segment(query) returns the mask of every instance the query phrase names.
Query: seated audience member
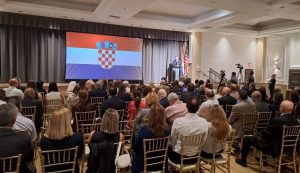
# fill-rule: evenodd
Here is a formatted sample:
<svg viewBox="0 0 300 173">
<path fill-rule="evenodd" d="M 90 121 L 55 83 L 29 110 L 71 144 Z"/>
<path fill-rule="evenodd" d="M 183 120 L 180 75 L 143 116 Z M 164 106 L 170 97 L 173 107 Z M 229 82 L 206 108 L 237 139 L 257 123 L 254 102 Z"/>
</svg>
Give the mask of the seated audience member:
<svg viewBox="0 0 300 173">
<path fill-rule="evenodd" d="M 40 80 L 36 82 L 36 87 L 38 92 L 43 92 L 46 96 L 47 92 L 43 87 L 44 82 Z"/>
<path fill-rule="evenodd" d="M 262 97 L 260 92 L 259 91 L 255 91 L 252 93 L 252 97 L 251 97 L 256 106 L 256 112 L 269 112 L 269 105 L 266 103 L 262 101 Z"/>
<path fill-rule="evenodd" d="M 95 85 L 95 89 L 89 92 L 89 97 L 104 97 L 106 100 L 108 97 L 106 90 L 103 89 L 103 81 L 97 81 Z"/>
<path fill-rule="evenodd" d="M 209 124 L 208 134 L 204 144 L 201 151 L 201 157 L 210 159 L 213 158 L 213 147 L 215 147 L 214 149 L 216 153 L 215 156 L 216 158 L 221 157 L 221 154 L 217 154 L 222 152 L 223 150 L 223 146 L 225 145 L 226 139 L 229 135 L 231 128 L 231 127 L 228 123 L 226 115 L 222 107 L 218 105 L 213 105 L 208 108 L 209 119 L 206 120 L 210 123 Z M 213 146 L 214 142 L 214 137 L 217 142 L 216 142 L 215 146 Z"/>
<path fill-rule="evenodd" d="M 170 92 L 179 93 L 183 92 L 182 91 L 182 88 L 178 85 L 178 81 L 176 81 L 178 80 L 174 81 L 171 83 L 171 87 Z"/>
<path fill-rule="evenodd" d="M 117 92 L 117 88 L 113 87 L 110 87 L 109 90 L 109 94 L 110 98 L 104 101 L 101 108 L 101 115 L 103 115 L 106 110 L 110 108 L 116 109 L 117 110 L 121 110 L 126 108 L 125 101 L 121 99 L 116 96 Z M 121 114 L 120 116 L 122 116 Z"/>
<path fill-rule="evenodd" d="M 17 77 L 14 77 L 14 79 L 16 79 L 18 83 L 17 84 L 16 88 L 22 91 L 23 93 L 25 89 L 25 87 L 21 85 L 22 83 L 21 78 Z"/>
<path fill-rule="evenodd" d="M 292 90 L 289 95 L 289 99 L 292 103 L 293 101 L 293 104 L 295 104 L 300 101 L 299 95 L 297 91 L 293 90 Z"/>
<path fill-rule="evenodd" d="M 230 89 L 231 91 L 230 96 L 234 97 L 237 101 L 239 97 L 238 95 L 238 91 L 237 93 L 238 88 L 236 84 L 232 84 L 230 85 Z"/>
<path fill-rule="evenodd" d="M 200 95 L 199 94 L 195 92 L 195 88 L 193 83 L 189 83 L 187 86 L 187 91 L 185 91 L 182 93 L 181 100 L 185 103 L 187 103 L 188 99 L 189 101 L 191 97 L 195 96 L 199 98 L 200 98 Z"/>
<path fill-rule="evenodd" d="M 254 91 L 256 91 L 256 87 L 254 82 L 252 82 L 249 84 L 248 91 L 248 96 L 251 96 Z"/>
<path fill-rule="evenodd" d="M 130 93 L 130 86 L 128 81 L 124 81 L 122 82 L 125 87 L 125 91 L 128 93 Z"/>
<path fill-rule="evenodd" d="M 8 157 L 15 156 L 22 153 L 20 169 L 20 173 L 29 173 L 33 172 L 28 166 L 33 160 L 34 153 L 32 145 L 30 136 L 24 133 L 13 131 L 12 127 L 14 124 L 16 120 L 18 112 L 18 109 L 12 104 L 3 104 L 5 105 L 0 105 L 0 140 L 0 157 Z M 1 172 L 3 171 L 2 169 Z"/>
<path fill-rule="evenodd" d="M 237 101 L 235 98 L 230 95 L 230 89 L 228 87 L 224 87 L 222 91 L 222 95 L 224 96 L 218 99 L 219 105 L 223 106 L 223 109 L 226 110 L 226 105 L 235 105 Z"/>
<path fill-rule="evenodd" d="M 201 85 L 199 85 L 199 80 L 197 78 L 195 81 L 195 88 L 197 88 Z"/>
<path fill-rule="evenodd" d="M 35 97 L 35 93 L 33 89 L 31 88 L 26 88 L 24 92 L 24 98 L 21 102 L 22 106 L 25 107 L 34 106 L 36 107 L 35 120 L 35 124 L 36 130 L 38 133 L 41 132 L 41 129 L 43 121 L 42 117 L 43 115 L 43 108 L 42 103 L 41 101 L 36 99 Z"/>
<path fill-rule="evenodd" d="M 94 89 L 95 85 L 95 82 L 92 80 L 90 79 L 86 81 L 85 86 L 85 87 L 89 92 Z"/>
<path fill-rule="evenodd" d="M 218 100 L 215 100 L 214 97 L 214 91 L 210 89 L 206 89 L 205 93 L 206 99 L 206 101 L 201 104 L 199 108 L 199 111 L 196 113 L 200 116 L 202 116 L 202 115 L 206 108 L 210 106 L 210 105 L 219 104 Z"/>
<path fill-rule="evenodd" d="M 217 94 L 214 96 L 214 99 L 217 100 L 222 97 L 224 96 L 223 93 L 223 89 L 225 86 L 224 85 L 220 85 L 218 88 Z"/>
<path fill-rule="evenodd" d="M 61 100 L 62 106 L 64 103 L 64 96 L 60 93 L 58 89 L 57 84 L 56 82 L 50 82 L 49 85 L 48 92 L 45 96 L 46 100 L 46 102 L 49 100 Z"/>
<path fill-rule="evenodd" d="M 33 121 L 30 119 L 25 117 L 20 113 L 21 111 L 21 100 L 17 97 L 12 97 L 7 100 L 7 103 L 9 103 L 13 104 L 17 107 L 19 112 L 18 112 L 15 123 L 14 124 L 12 128 L 14 131 L 18 131 L 27 132 L 30 136 L 31 138 L 31 142 L 34 143 L 37 138 L 36 128 Z"/>
<path fill-rule="evenodd" d="M 169 105 L 167 97 L 167 93 L 165 89 L 159 89 L 158 94 L 160 100 L 159 103 L 165 108 L 167 108 Z"/>
<path fill-rule="evenodd" d="M 167 98 L 170 106 L 165 109 L 165 111 L 167 122 L 170 127 L 172 127 L 172 125 L 175 119 L 178 118 L 185 116 L 188 112 L 187 108 L 186 107 L 186 103 L 184 103 L 181 101 L 176 93 L 170 93 Z"/>
<path fill-rule="evenodd" d="M 87 169 L 87 173 L 106 172 L 114 172 L 115 170 L 114 160 L 115 160 L 116 151 L 114 147 L 114 144 L 119 142 L 123 140 L 123 136 L 119 132 L 119 115 L 117 111 L 113 109 L 107 109 L 103 116 L 101 124 L 100 131 L 93 131 L 89 136 L 88 142 L 89 140 L 90 153 L 88 158 Z"/>
<path fill-rule="evenodd" d="M 86 80 L 80 80 L 78 83 L 78 84 L 81 90 L 82 89 L 86 89 Z"/>
<path fill-rule="evenodd" d="M 5 104 L 7 103 L 4 101 L 5 97 L 5 91 L 2 89 L 0 89 L 0 105 Z"/>
<path fill-rule="evenodd" d="M 71 111 L 67 108 L 63 108 L 61 109 L 56 111 L 52 114 L 50 123 L 45 135 L 41 138 L 40 146 L 42 151 L 51 150 L 55 150 L 72 148 L 77 146 L 79 147 L 78 149 L 77 158 L 81 158 L 83 151 L 83 147 L 84 141 L 83 135 L 79 133 L 73 133 L 72 127 L 71 124 L 71 117 L 72 119 Z M 61 169 L 71 169 L 64 166 L 64 167 L 58 165 L 57 167 L 46 168 L 46 172 L 53 172 L 57 171 Z M 79 167 L 76 161 L 75 173 L 79 173 Z"/>
<path fill-rule="evenodd" d="M 133 99 L 134 97 L 133 101 L 130 102 L 128 106 L 128 119 L 130 122 L 134 121 L 136 117 L 139 110 L 140 109 L 145 109 L 147 106 L 145 99 L 143 99 L 142 100 L 140 91 L 134 91 L 133 94 Z"/>
<path fill-rule="evenodd" d="M 236 162 L 241 165 L 245 167 L 247 167 L 247 157 L 249 153 L 251 145 L 255 147 L 264 153 L 270 155 L 274 157 L 278 156 L 280 153 L 281 148 L 282 136 L 283 126 L 286 125 L 288 126 L 299 125 L 299 122 L 297 118 L 292 114 L 293 108 L 293 103 L 289 101 L 286 100 L 281 103 L 280 108 L 281 115 L 272 119 L 266 129 L 261 131 L 261 132 L 254 136 L 248 136 L 244 137 L 241 152 L 241 159 L 236 159 Z"/>
<path fill-rule="evenodd" d="M 261 94 L 261 98 L 262 96 L 261 100 L 266 103 L 269 103 L 269 99 L 267 95 L 265 86 L 261 86 L 261 88 L 260 86 L 258 90 Z"/>
<path fill-rule="evenodd" d="M 296 104 L 294 108 L 294 116 L 300 120 L 300 102 L 296 103 Z M 300 146 L 299 145 L 299 147 L 300 147 Z"/>
<path fill-rule="evenodd" d="M 38 99 L 39 97 L 38 96 L 38 92 L 36 86 L 36 82 L 32 80 L 28 80 L 30 81 L 27 81 L 27 85 L 26 88 L 32 88 L 34 91 L 35 98 Z M 25 92 L 25 91 L 26 90 L 22 91 Z"/>
<path fill-rule="evenodd" d="M 2 89 L 6 92 L 6 97 L 12 97 L 16 96 L 21 98 L 21 99 L 23 98 L 23 94 L 22 90 L 18 89 L 17 88 L 18 84 L 18 80 L 13 78 L 9 80 L 9 87 L 7 88 Z"/>
<path fill-rule="evenodd" d="M 275 117 L 276 116 L 276 112 L 278 112 L 280 108 L 280 105 L 283 100 L 283 94 L 279 91 L 274 91 L 273 94 L 273 102 L 274 103 L 270 104 L 270 110 L 272 113 L 272 117 Z"/>
<path fill-rule="evenodd" d="M 72 112 L 72 117 L 74 121 L 72 125 L 73 125 L 73 130 L 76 131 L 77 131 L 76 126 L 75 112 L 82 112 L 95 111 L 97 108 L 95 104 L 88 102 L 88 91 L 86 89 L 82 89 L 78 92 L 79 102 L 77 104 L 73 106 L 71 110 Z"/>
<path fill-rule="evenodd" d="M 188 110 L 188 113 L 183 117 L 178 118 L 174 120 L 171 132 L 171 145 L 168 150 L 168 158 L 173 162 L 177 164 L 180 164 L 180 160 L 181 145 L 180 136 L 185 135 L 190 135 L 203 134 L 207 135 L 209 125 L 207 121 L 203 118 L 198 116 L 196 113 L 199 107 L 199 99 L 196 97 L 191 97 L 191 99 L 187 102 L 186 106 Z M 183 162 L 186 164 L 191 164 L 197 162 L 197 159 L 193 160 L 187 160 L 187 163 Z M 193 156 L 197 154 L 199 154 L 195 151 L 194 153 L 188 153 L 191 154 L 186 156 Z"/>
<path fill-rule="evenodd" d="M 140 128 L 146 124 L 148 118 L 149 110 L 150 112 L 150 107 L 154 104 L 159 103 L 159 99 L 158 95 L 154 92 L 149 92 L 145 98 L 145 101 L 147 105 L 147 108 L 140 110 L 137 115 L 134 122 L 134 130 L 136 136 Z"/>
<path fill-rule="evenodd" d="M 166 122 L 165 119 L 164 110 L 163 108 L 160 104 L 156 103 L 151 106 L 151 107 L 149 112 L 147 124 L 140 129 L 136 138 L 135 142 L 133 146 L 134 156 L 132 170 L 133 173 L 138 173 L 143 172 L 144 162 L 144 158 L 143 139 L 151 139 L 156 138 L 165 137 L 169 135 L 168 127 Z M 146 171 L 155 171 L 162 170 L 162 165 L 157 165 L 155 166 L 148 166 L 148 170 Z M 150 164 L 152 163 L 147 163 Z"/>
<path fill-rule="evenodd" d="M 120 85 L 119 83 L 119 90 L 117 96 L 119 98 L 125 101 L 125 102 L 130 101 L 131 101 L 131 99 L 130 94 L 126 92 L 126 86 L 125 85 L 121 83 Z"/>
<path fill-rule="evenodd" d="M 187 78 L 184 80 L 184 85 L 182 87 L 182 92 L 184 92 L 188 91 L 188 84 L 192 83 L 191 82 L 191 80 Z"/>
<path fill-rule="evenodd" d="M 242 89 L 238 91 L 239 97 L 239 103 L 238 103 L 232 107 L 232 111 L 230 116 L 228 119 L 228 120 L 231 125 L 233 129 L 236 129 L 236 137 L 237 139 L 241 139 L 242 135 L 242 118 L 243 114 L 248 113 L 248 114 L 257 112 L 256 111 L 256 108 L 254 103 L 249 101 L 248 99 L 248 95 L 247 90 L 243 89 Z"/>
<path fill-rule="evenodd" d="M 68 87 L 66 91 L 67 96 L 72 95 L 75 87 L 77 85 L 75 81 L 71 81 L 70 83 L 69 81 Z"/>
<path fill-rule="evenodd" d="M 254 71 L 251 71 L 248 78 L 248 84 L 253 83 L 255 82 L 254 75 Z"/>
<path fill-rule="evenodd" d="M 199 92 L 200 96 L 205 95 L 205 92 L 206 88 L 204 84 L 203 84 L 199 86 Z"/>
<path fill-rule="evenodd" d="M 68 105 L 68 109 L 69 107 L 70 109 L 77 104 L 78 104 L 79 100 L 79 98 L 78 93 L 80 89 L 79 85 L 76 85 L 74 88 L 72 93 L 69 93 L 66 100 Z"/>
</svg>

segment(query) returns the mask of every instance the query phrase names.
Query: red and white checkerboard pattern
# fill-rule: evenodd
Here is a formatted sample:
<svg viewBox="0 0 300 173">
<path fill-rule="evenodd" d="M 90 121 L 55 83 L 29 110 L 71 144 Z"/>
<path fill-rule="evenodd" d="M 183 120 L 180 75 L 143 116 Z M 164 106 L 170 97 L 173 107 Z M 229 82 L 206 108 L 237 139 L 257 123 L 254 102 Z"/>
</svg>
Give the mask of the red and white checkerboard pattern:
<svg viewBox="0 0 300 173">
<path fill-rule="evenodd" d="M 112 68 L 113 64 L 116 60 L 116 54 L 115 50 L 107 49 L 100 49 L 98 50 L 99 56 L 98 60 L 99 62 L 101 67 L 105 69 L 109 69 Z"/>
</svg>

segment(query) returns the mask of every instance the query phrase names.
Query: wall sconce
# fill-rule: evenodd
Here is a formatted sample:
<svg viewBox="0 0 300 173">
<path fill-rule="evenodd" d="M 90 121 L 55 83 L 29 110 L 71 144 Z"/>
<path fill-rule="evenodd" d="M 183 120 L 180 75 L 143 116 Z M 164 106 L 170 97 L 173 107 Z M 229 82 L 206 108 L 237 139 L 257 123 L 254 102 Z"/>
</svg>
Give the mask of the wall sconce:
<svg viewBox="0 0 300 173">
<path fill-rule="evenodd" d="M 274 64 L 276 64 L 274 66 L 275 70 L 280 70 L 280 68 L 278 64 L 278 60 L 275 60 Z"/>
</svg>

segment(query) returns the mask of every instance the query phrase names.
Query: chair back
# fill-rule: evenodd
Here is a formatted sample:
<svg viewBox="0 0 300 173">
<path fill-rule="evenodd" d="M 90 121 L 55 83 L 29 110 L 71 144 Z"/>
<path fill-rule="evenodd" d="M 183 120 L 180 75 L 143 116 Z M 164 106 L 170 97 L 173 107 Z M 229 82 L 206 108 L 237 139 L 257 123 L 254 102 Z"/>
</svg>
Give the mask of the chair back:
<svg viewBox="0 0 300 173">
<path fill-rule="evenodd" d="M 62 108 L 62 105 L 46 105 L 46 113 L 48 114 L 52 114 L 53 112 Z"/>
<path fill-rule="evenodd" d="M 130 122 L 131 121 L 121 121 L 119 122 L 119 126 L 120 134 L 121 132 L 124 136 L 126 142 L 130 143 L 132 142 L 133 134 L 133 130 L 132 126 L 129 126 Z"/>
<path fill-rule="evenodd" d="M 35 122 L 36 108 L 36 106 L 26 106 L 22 107 L 22 115 L 30 119 L 34 122 Z"/>
<path fill-rule="evenodd" d="M 256 126 L 256 130 L 255 132 L 256 134 L 261 131 L 267 128 L 268 125 L 270 121 L 272 114 L 272 112 L 258 112 L 258 118 Z"/>
<path fill-rule="evenodd" d="M 236 131 L 235 129 L 231 129 L 229 136 L 227 138 L 226 142 L 225 149 L 223 150 L 225 154 L 227 154 L 230 159 L 230 155 L 232 151 L 232 147 L 234 142 Z"/>
<path fill-rule="evenodd" d="M 227 117 L 228 118 L 231 114 L 233 105 L 225 105 L 225 110 Z"/>
<path fill-rule="evenodd" d="M 42 173 L 50 172 L 61 173 L 68 173 L 70 172 L 75 173 L 75 168 L 77 159 L 78 145 L 77 147 L 66 149 L 57 150 L 53 150 L 41 151 L 40 148 L 38 152 L 41 161 Z"/>
<path fill-rule="evenodd" d="M 200 157 L 201 149 L 205 141 L 204 136 L 205 138 L 205 133 L 201 133 L 201 134 L 190 135 L 186 135 L 180 136 L 181 142 L 181 165 L 183 165 L 184 161 L 189 160 L 193 160 L 197 159 L 198 160 L 197 163 L 201 162 L 200 161 Z M 188 156 L 189 157 L 184 157 L 184 156 Z"/>
<path fill-rule="evenodd" d="M 250 114 L 243 114 L 242 117 L 242 122 L 243 136 L 250 136 L 255 134 L 256 124 L 257 124 L 258 114 L 254 113 Z"/>
<path fill-rule="evenodd" d="M 101 124 L 102 123 L 96 123 L 92 124 L 80 124 L 79 131 L 84 134 L 88 134 L 92 132 L 93 131 L 97 131 L 96 128 L 99 129 L 98 131 L 100 130 Z"/>
<path fill-rule="evenodd" d="M 62 101 L 59 99 L 47 99 L 47 105 L 62 105 Z"/>
<path fill-rule="evenodd" d="M 297 142 L 299 138 L 300 130 L 300 125 L 294 126 L 285 126 L 284 124 L 283 128 L 282 139 L 281 150 L 281 154 L 282 156 L 284 152 L 288 152 L 296 154 L 296 148 Z"/>
<path fill-rule="evenodd" d="M 95 124 L 96 115 L 96 111 L 89 111 L 87 112 L 75 112 L 75 116 L 76 126 L 77 132 L 81 132 L 80 129 L 80 124 Z"/>
<path fill-rule="evenodd" d="M 21 154 L 20 154 L 16 156 L 6 157 L 0 157 L 0 172 L 6 173 L 4 172 L 11 173 L 19 173 L 20 167 L 21 158 Z"/>
<path fill-rule="evenodd" d="M 118 112 L 120 121 L 124 121 L 124 111 L 126 110 L 122 109 L 120 110 L 115 110 Z"/>
<path fill-rule="evenodd" d="M 105 97 L 90 97 L 90 102 L 96 105 L 97 108 L 97 112 L 99 116 L 100 114 L 102 105 L 105 99 Z"/>
<path fill-rule="evenodd" d="M 158 168 L 156 171 L 160 170 L 164 173 L 166 169 L 166 164 L 167 152 L 169 141 L 169 135 L 168 137 L 151 139 L 143 139 L 144 159 L 144 173 L 151 171 L 155 171 L 152 169 Z"/>
</svg>

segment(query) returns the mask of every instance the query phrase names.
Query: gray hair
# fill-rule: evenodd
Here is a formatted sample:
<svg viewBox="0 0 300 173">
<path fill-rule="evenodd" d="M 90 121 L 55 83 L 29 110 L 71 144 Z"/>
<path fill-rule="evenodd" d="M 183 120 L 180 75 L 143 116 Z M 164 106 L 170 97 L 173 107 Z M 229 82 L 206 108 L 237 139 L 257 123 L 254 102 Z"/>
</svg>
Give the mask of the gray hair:
<svg viewBox="0 0 300 173">
<path fill-rule="evenodd" d="M 15 119 L 18 113 L 18 110 L 16 106 L 12 104 L 9 103 L 7 104 L 0 105 L 0 127 L 6 127 L 12 123 L 13 119 Z"/>
<path fill-rule="evenodd" d="M 159 89 L 158 93 L 159 97 L 166 97 L 167 95 L 167 93 L 165 89 Z"/>
<path fill-rule="evenodd" d="M 103 83 L 103 81 L 102 80 L 98 80 L 95 85 L 96 88 L 98 89 L 102 89 Z"/>
<path fill-rule="evenodd" d="M 179 98 L 179 96 L 175 93 L 173 92 L 169 94 L 167 98 L 168 101 L 173 100 L 178 100 Z"/>
<path fill-rule="evenodd" d="M 214 91 L 210 89 L 206 89 L 205 91 L 205 95 L 209 98 L 213 98 L 215 94 L 214 95 Z"/>
</svg>

